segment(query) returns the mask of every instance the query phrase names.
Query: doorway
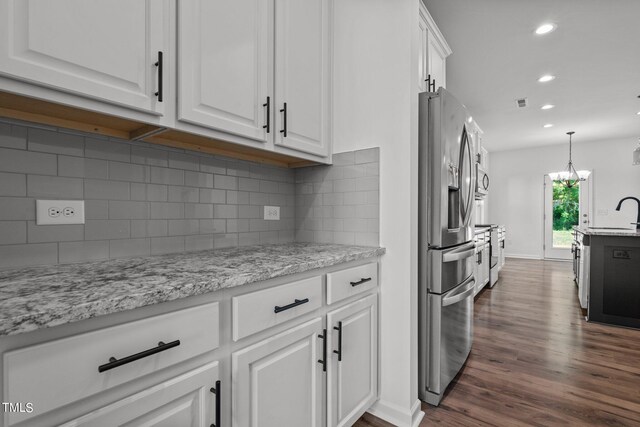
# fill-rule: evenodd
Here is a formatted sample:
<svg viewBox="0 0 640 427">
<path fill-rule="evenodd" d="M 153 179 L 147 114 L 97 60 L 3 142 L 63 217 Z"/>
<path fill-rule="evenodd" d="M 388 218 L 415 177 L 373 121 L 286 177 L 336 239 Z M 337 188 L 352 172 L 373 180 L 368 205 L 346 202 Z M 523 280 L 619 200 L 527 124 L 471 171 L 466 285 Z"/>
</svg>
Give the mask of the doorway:
<svg viewBox="0 0 640 427">
<path fill-rule="evenodd" d="M 591 193 L 593 174 L 589 173 L 586 179 L 577 183 L 573 188 L 568 188 L 559 181 L 553 181 L 548 174 L 544 176 L 544 242 L 543 251 L 545 259 L 555 259 L 568 260 L 572 258 L 571 249 L 573 238 L 573 227 L 577 225 L 585 227 L 589 226 L 591 215 Z"/>
</svg>

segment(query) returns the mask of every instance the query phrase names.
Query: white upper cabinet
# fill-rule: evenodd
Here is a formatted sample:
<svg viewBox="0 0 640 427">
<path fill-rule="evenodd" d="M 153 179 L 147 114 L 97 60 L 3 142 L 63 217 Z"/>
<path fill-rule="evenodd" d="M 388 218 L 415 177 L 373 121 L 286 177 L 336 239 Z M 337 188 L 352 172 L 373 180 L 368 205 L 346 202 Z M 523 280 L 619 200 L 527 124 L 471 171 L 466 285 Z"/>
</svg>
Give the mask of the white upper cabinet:
<svg viewBox="0 0 640 427">
<path fill-rule="evenodd" d="M 178 25 L 178 79 L 178 119 L 198 125 L 210 127 L 255 140 L 266 142 L 272 129 L 266 127 L 269 118 L 266 113 L 274 107 L 267 105 L 267 98 L 273 104 L 273 69 L 271 65 L 273 45 L 273 19 L 269 16 L 274 12 L 271 3 L 263 0 L 195 0 L 179 2 Z"/>
<path fill-rule="evenodd" d="M 330 43 L 329 0 L 275 0 L 275 94 L 277 114 L 275 143 L 285 147 L 325 157 L 328 153 L 329 125 L 329 61 Z"/>
<path fill-rule="evenodd" d="M 419 18 L 418 22 L 420 35 L 419 70 L 419 87 L 421 91 L 436 91 L 440 87 L 446 88 L 446 59 L 452 52 L 449 46 L 431 16 L 422 2 L 420 0 Z"/>
<path fill-rule="evenodd" d="M 214 1 L 195 0 L 191 2 L 180 2 L 178 29 L 178 119 L 205 128 L 266 143 L 265 148 L 292 155 L 291 150 L 322 157 L 329 155 L 329 104 L 330 0 L 220 0 Z"/>
<path fill-rule="evenodd" d="M 23 81 L 158 115 L 163 115 L 166 103 L 173 101 L 164 94 L 167 82 L 160 79 L 164 72 L 165 81 L 167 67 L 172 60 L 169 40 L 170 2 L 166 0 L 113 0 L 109 1 L 91 0 L 4 0 L 0 4 L 0 74 Z"/>
</svg>

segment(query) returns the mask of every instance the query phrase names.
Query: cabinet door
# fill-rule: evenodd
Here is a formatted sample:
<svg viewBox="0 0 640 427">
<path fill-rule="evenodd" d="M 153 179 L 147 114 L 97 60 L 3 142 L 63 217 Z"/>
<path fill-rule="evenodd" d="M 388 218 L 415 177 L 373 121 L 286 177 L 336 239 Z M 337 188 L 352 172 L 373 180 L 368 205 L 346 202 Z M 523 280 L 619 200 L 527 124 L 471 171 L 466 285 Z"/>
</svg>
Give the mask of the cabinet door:
<svg viewBox="0 0 640 427">
<path fill-rule="evenodd" d="M 263 106 L 271 92 L 270 81 L 272 74 L 271 57 L 273 38 L 272 2 L 261 0 L 195 0 L 179 2 L 179 16 L 178 31 L 179 49 L 178 74 L 179 78 L 178 119 L 261 141 L 267 141 L 267 106 Z M 273 126 L 268 131 L 273 132 Z"/>
<path fill-rule="evenodd" d="M 490 257 L 490 250 L 488 244 L 483 250 L 483 261 L 482 266 L 483 274 L 482 279 L 483 277 L 483 286 L 489 283 L 490 279 L 490 266 L 491 262 Z"/>
<path fill-rule="evenodd" d="M 475 295 L 481 290 L 483 281 L 483 271 L 481 262 L 483 254 L 481 250 L 480 252 L 475 254 L 474 267 L 473 271 L 475 282 Z"/>
<path fill-rule="evenodd" d="M 321 318 L 317 318 L 253 345 L 232 354 L 233 398 L 232 408 L 234 426 L 243 427 L 273 427 L 298 426 L 321 427 L 323 418 L 323 368 L 319 360 L 324 360 L 323 349 L 323 339 L 318 336 L 323 334 Z"/>
<path fill-rule="evenodd" d="M 329 95 L 330 9 L 330 0 L 275 0 L 275 68 L 276 128 L 275 141 L 277 145 L 316 155 L 327 156 L 329 147 Z"/>
<path fill-rule="evenodd" d="M 427 51 L 428 75 L 429 73 L 433 82 L 435 79 L 435 91 L 440 87 L 446 88 L 446 57 L 447 55 L 432 32 L 428 33 L 428 47 Z"/>
<path fill-rule="evenodd" d="M 163 92 L 169 83 L 167 76 L 171 61 L 170 42 L 170 2 L 166 0 L 113 0 L 109 1 L 93 0 L 7 0 L 0 3 L 0 73 L 21 80 L 161 115 L 169 99 L 164 99 L 161 103 L 158 97 L 160 67 L 164 71 Z M 156 66 L 159 56 L 159 52 L 163 53 L 162 67 Z"/>
<path fill-rule="evenodd" d="M 125 426 L 184 427 L 199 427 L 213 425 L 217 409 L 215 404 L 216 396 L 210 389 L 215 387 L 219 377 L 218 362 L 213 362 L 130 396 L 107 406 L 91 412 L 81 417 L 65 423 L 61 427 L 72 427 L 86 426 L 96 427 Z"/>
<path fill-rule="evenodd" d="M 418 88 L 419 92 L 429 91 L 426 80 L 428 75 L 427 69 L 428 69 L 427 57 L 428 45 L 428 28 L 425 14 L 423 10 L 425 8 L 421 1 L 420 4 L 420 10 L 418 22 L 419 32 L 419 42 L 418 65 L 418 75 L 419 79 L 418 84 Z"/>
<path fill-rule="evenodd" d="M 327 317 L 327 324 L 330 347 L 328 368 L 327 399 L 327 426 L 351 426 L 377 399 L 378 346 L 377 309 L 377 293 L 364 298 L 337 310 L 330 312 Z"/>
</svg>

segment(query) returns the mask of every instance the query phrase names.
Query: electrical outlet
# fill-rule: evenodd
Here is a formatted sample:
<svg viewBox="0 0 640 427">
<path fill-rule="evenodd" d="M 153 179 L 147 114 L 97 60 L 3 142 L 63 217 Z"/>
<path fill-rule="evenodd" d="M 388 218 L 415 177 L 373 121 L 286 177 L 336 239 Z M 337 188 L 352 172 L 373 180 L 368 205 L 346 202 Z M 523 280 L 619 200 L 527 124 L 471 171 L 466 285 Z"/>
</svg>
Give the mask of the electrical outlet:
<svg viewBox="0 0 640 427">
<path fill-rule="evenodd" d="M 264 206 L 264 220 L 279 220 L 280 218 L 280 207 L 278 206 Z"/>
<path fill-rule="evenodd" d="M 36 200 L 36 225 L 81 224 L 85 224 L 84 205 L 84 200 Z"/>
</svg>

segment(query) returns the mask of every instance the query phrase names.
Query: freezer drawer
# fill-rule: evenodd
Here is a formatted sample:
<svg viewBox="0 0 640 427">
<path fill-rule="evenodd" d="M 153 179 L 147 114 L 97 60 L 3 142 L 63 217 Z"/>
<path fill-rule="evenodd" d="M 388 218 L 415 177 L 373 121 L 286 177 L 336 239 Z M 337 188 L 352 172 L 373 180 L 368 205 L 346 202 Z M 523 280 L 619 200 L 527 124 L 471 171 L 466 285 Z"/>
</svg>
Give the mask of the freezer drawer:
<svg viewBox="0 0 640 427">
<path fill-rule="evenodd" d="M 429 314 L 429 322 L 427 379 L 426 390 L 420 390 L 422 399 L 433 405 L 439 404 L 442 395 L 451 381 L 457 374 L 465 362 L 470 352 L 473 339 L 473 300 L 475 289 L 475 279 L 471 277 L 466 281 L 456 288 L 445 294 L 428 294 Z"/>
<path fill-rule="evenodd" d="M 429 249 L 428 254 L 429 292 L 441 294 L 448 291 L 456 287 L 468 278 L 473 275 L 475 258 L 475 242 L 472 241 L 465 244 L 445 249 Z"/>
</svg>

